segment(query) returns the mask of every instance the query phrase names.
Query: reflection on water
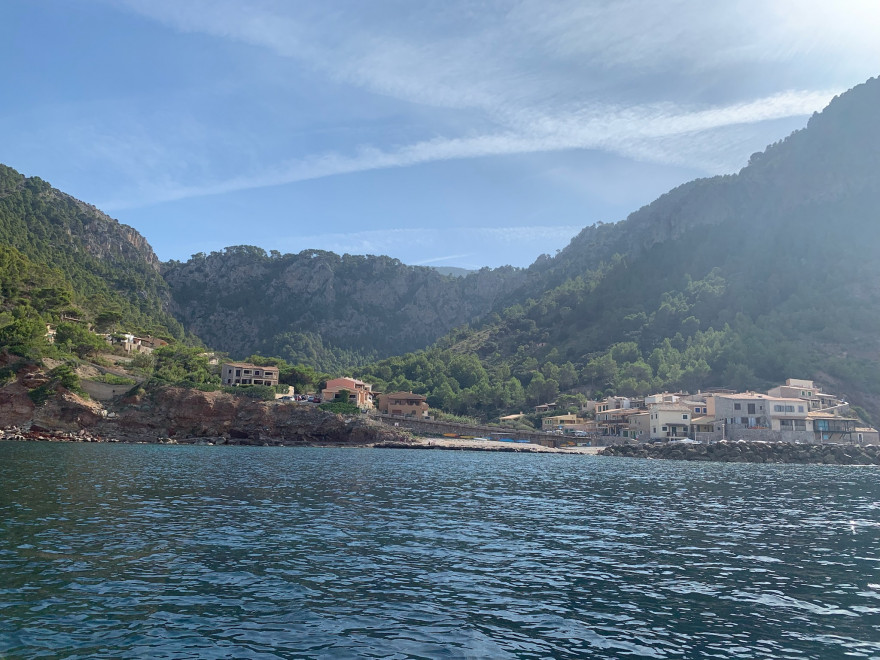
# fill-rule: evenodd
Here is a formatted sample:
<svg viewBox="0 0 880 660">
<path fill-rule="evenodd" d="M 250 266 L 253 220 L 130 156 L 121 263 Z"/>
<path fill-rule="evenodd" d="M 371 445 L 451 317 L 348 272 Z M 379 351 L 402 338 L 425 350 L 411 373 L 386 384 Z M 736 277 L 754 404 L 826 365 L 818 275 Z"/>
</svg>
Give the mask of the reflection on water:
<svg viewBox="0 0 880 660">
<path fill-rule="evenodd" d="M 880 657 L 880 473 L 877 468 L 684 463 L 579 456 L 328 449 L 0 443 L 0 657 L 55 658 L 231 658 L 348 657 L 541 658 L 618 657 L 685 658 L 791 658 Z"/>
</svg>

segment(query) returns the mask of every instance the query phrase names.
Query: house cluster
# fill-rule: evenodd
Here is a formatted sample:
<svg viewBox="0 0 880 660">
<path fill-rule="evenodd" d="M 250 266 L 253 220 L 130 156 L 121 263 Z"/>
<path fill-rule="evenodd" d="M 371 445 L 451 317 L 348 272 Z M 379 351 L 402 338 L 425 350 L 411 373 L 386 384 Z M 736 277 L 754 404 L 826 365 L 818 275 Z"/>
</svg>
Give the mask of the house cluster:
<svg viewBox="0 0 880 660">
<path fill-rule="evenodd" d="M 408 392 L 397 392 L 386 394 L 373 392 L 371 384 L 352 378 L 344 377 L 328 380 L 322 392 L 325 401 L 337 398 L 339 393 L 344 390 L 348 392 L 349 401 L 364 410 L 377 409 L 382 414 L 411 418 L 429 418 L 429 408 L 425 396 Z"/>
<path fill-rule="evenodd" d="M 380 394 L 373 391 L 371 384 L 354 378 L 341 377 L 328 380 L 321 392 L 320 400 L 329 401 L 338 400 L 343 392 L 347 393 L 348 401 L 365 411 L 375 409 L 384 414 L 408 418 L 429 418 L 429 407 L 425 396 L 408 392 L 396 392 L 388 394 Z M 229 386 L 244 385 L 278 385 L 279 369 L 246 363 L 231 362 L 221 365 L 221 375 L 222 383 Z"/>
<path fill-rule="evenodd" d="M 107 342 L 112 345 L 120 348 L 127 353 L 144 353 L 149 354 L 155 349 L 168 344 L 165 340 L 149 336 L 145 337 L 138 337 L 130 333 L 125 333 L 117 334 L 109 333 L 104 335 Z"/>
<path fill-rule="evenodd" d="M 785 384 L 771 389 L 765 393 L 716 390 L 694 393 L 662 393 L 640 399 L 621 397 L 609 397 L 602 401 L 590 402 L 581 409 L 581 413 L 543 417 L 543 431 L 612 438 L 632 438 L 640 441 L 691 440 L 706 442 L 729 440 L 875 444 L 880 442 L 880 435 L 876 429 L 865 427 L 851 411 L 848 403 L 830 394 L 825 393 L 810 380 L 788 379 Z M 544 409 L 554 404 L 545 404 Z"/>
<path fill-rule="evenodd" d="M 142 353 L 149 354 L 155 349 L 168 344 L 167 341 L 152 336 L 138 337 L 131 333 L 103 333 L 98 336 L 105 338 L 103 339 L 112 346 L 120 348 L 127 353 Z M 56 339 L 57 331 L 54 325 L 46 324 L 46 338 L 49 344 L 54 344 Z M 73 317 L 62 315 L 62 321 L 82 323 L 84 324 L 85 322 Z M 90 332 L 94 331 L 91 325 L 87 323 L 87 327 Z"/>
</svg>

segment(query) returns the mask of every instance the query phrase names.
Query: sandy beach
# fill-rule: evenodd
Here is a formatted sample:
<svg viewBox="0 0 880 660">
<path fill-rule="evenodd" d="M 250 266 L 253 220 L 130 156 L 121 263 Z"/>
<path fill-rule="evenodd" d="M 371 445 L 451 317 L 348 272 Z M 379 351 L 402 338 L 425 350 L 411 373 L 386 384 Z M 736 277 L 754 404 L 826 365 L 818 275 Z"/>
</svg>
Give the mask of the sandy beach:
<svg viewBox="0 0 880 660">
<path fill-rule="evenodd" d="M 542 453 L 583 454 L 597 454 L 603 447 L 581 447 L 553 448 L 531 443 L 517 443 L 488 440 L 454 438 L 444 437 L 426 437 L 416 439 L 415 444 L 426 446 L 446 447 L 464 449 L 510 451 L 514 449 L 531 452 Z"/>
</svg>

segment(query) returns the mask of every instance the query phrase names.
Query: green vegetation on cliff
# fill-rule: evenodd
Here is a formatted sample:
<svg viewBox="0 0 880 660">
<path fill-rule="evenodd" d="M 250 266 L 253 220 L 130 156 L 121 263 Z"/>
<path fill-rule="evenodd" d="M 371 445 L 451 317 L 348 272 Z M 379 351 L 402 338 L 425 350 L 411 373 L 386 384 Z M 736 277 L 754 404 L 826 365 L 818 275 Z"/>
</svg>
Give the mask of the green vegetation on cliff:
<svg viewBox="0 0 880 660">
<path fill-rule="evenodd" d="M 37 177 L 28 178 L 6 166 L 0 165 L 0 281 L 2 285 L 0 304 L 7 310 L 27 305 L 48 321 L 55 320 L 63 312 L 106 327 L 121 322 L 129 331 L 182 338 L 183 328 L 164 308 L 169 298 L 168 288 L 158 271 L 158 261 L 143 237 L 131 228 L 120 224 L 94 208 L 55 189 Z"/>
<path fill-rule="evenodd" d="M 171 287 L 175 312 L 186 328 L 210 345 L 238 357 L 257 352 L 331 371 L 343 371 L 350 366 L 425 347 L 453 328 L 483 315 L 523 281 L 523 271 L 511 268 L 485 269 L 460 277 L 440 274 L 433 268 L 408 266 L 390 257 L 345 255 L 311 249 L 295 254 L 268 253 L 253 246 L 235 246 L 207 255 L 198 253 L 185 263 L 169 262 L 163 266 L 163 274 Z"/>
<path fill-rule="evenodd" d="M 880 107 L 880 80 L 873 79 L 833 101 L 822 114 L 813 116 L 807 128 L 755 155 L 740 174 L 696 181 L 679 187 L 618 224 L 588 227 L 557 257 L 540 259 L 528 270 L 526 282 L 506 308 L 449 334 L 426 352 L 385 360 L 362 370 L 361 375 L 391 389 L 410 389 L 453 411 L 484 416 L 552 400 L 558 392 L 634 394 L 720 386 L 738 389 L 767 387 L 790 377 L 815 378 L 877 415 L 880 405 L 880 264 L 880 122 L 875 108 Z M 471 366 L 463 383 L 453 366 L 463 359 Z"/>
<path fill-rule="evenodd" d="M 254 353 L 275 356 L 284 382 L 315 390 L 330 371 L 336 376 L 359 364 L 359 375 L 382 391 L 409 390 L 427 395 L 430 405 L 458 414 L 490 418 L 556 399 L 565 405 L 608 392 L 636 395 L 664 389 L 762 388 L 791 377 L 813 378 L 880 418 L 880 230 L 880 80 L 873 79 L 837 98 L 802 130 L 758 153 L 739 174 L 694 181 L 676 188 L 618 223 L 588 226 L 556 257 L 541 256 L 529 269 L 485 269 L 457 278 L 385 257 L 341 255 L 311 249 L 291 256 L 242 245 L 162 266 L 162 279 L 154 254 L 136 232 L 37 180 L 0 168 L 0 345 L 29 356 L 46 352 L 45 324 L 67 314 L 81 316 L 101 328 L 123 323 L 127 329 L 181 339 L 184 329 L 165 312 L 166 304 L 187 330 L 238 359 Z M 217 386 L 204 354 L 176 345 L 162 350 L 147 368 L 162 382 Z M 81 358 L 98 348 L 79 329 L 59 323 L 60 343 L 56 349 Z"/>
</svg>

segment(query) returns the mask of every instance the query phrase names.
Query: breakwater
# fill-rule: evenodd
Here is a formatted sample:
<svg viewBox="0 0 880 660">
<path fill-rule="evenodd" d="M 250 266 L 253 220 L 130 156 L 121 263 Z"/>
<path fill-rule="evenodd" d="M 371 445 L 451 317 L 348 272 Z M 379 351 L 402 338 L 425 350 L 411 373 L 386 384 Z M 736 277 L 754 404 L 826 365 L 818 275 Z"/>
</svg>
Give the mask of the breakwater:
<svg viewBox="0 0 880 660">
<path fill-rule="evenodd" d="M 880 465 L 880 447 L 875 445 L 861 446 L 845 444 L 804 444 L 757 442 L 723 442 L 709 444 L 692 444 L 673 442 L 665 443 L 629 444 L 606 447 L 598 455 L 609 456 L 694 461 L 705 461 L 755 463 L 826 464 L 839 465 Z"/>
</svg>

